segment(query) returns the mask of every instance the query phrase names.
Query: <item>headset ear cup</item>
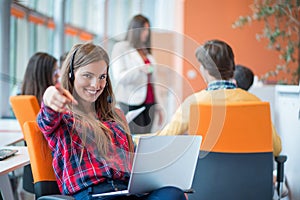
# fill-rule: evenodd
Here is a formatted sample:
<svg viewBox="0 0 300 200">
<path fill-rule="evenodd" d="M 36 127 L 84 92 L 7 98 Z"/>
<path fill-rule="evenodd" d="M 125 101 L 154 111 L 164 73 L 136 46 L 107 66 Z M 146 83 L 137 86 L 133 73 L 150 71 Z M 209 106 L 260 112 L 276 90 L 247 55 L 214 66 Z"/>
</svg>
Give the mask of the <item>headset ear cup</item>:
<svg viewBox="0 0 300 200">
<path fill-rule="evenodd" d="M 74 80 L 74 76 L 72 72 L 73 71 L 69 72 L 69 78 L 72 83 Z"/>
<path fill-rule="evenodd" d="M 74 76 L 74 63 L 75 55 L 78 49 L 78 47 L 74 52 L 71 59 L 70 63 L 69 80 L 70 78 L 71 82 L 74 82 L 75 77 Z"/>
</svg>

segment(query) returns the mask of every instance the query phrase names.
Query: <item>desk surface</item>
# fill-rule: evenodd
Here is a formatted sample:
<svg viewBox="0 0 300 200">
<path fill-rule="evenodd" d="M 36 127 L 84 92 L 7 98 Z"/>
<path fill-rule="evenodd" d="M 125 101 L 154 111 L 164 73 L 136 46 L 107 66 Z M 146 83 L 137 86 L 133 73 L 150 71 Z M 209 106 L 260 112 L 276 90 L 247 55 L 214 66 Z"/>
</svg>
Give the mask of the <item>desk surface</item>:
<svg viewBox="0 0 300 200">
<path fill-rule="evenodd" d="M 0 176 L 6 174 L 24 166 L 30 163 L 29 155 L 27 149 L 27 147 L 21 146 L 7 146 L 5 147 L 0 147 L 1 148 L 15 149 L 19 151 L 15 154 L 15 155 L 4 160 L 0 161 Z"/>
</svg>

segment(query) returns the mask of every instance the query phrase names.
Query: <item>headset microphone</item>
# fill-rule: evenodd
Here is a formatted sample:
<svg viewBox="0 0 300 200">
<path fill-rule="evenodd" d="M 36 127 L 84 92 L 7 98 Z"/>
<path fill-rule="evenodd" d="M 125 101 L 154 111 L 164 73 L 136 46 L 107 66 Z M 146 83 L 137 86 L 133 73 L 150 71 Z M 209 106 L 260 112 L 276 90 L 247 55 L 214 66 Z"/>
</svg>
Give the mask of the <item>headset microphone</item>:
<svg viewBox="0 0 300 200">
<path fill-rule="evenodd" d="M 107 101 L 108 103 L 112 103 L 113 101 L 112 97 L 110 95 L 108 96 L 107 97 Z"/>
<path fill-rule="evenodd" d="M 112 103 L 113 101 L 113 99 L 111 95 L 110 94 L 108 86 L 108 82 L 107 81 L 106 86 L 107 90 L 109 94 L 107 97 L 107 101 L 108 103 Z"/>
</svg>

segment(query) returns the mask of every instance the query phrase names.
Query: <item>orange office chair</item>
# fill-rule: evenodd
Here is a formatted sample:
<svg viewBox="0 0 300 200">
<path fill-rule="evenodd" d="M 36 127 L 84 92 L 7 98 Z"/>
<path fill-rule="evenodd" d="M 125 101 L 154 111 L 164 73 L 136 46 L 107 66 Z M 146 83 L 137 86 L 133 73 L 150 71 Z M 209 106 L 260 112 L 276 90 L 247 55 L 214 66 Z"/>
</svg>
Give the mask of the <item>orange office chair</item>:
<svg viewBox="0 0 300 200">
<path fill-rule="evenodd" d="M 20 95 L 16 96 L 11 96 L 10 99 L 11 106 L 16 118 L 18 121 L 22 130 L 23 130 L 23 124 L 27 121 L 32 121 L 36 120 L 37 115 L 40 109 L 40 107 L 38 101 L 36 97 L 32 95 Z"/>
<path fill-rule="evenodd" d="M 71 199 L 75 199 L 72 197 L 63 195 L 59 195 L 60 193 L 56 180 L 56 178 L 52 166 L 52 154 L 47 142 L 39 129 L 36 121 L 26 121 L 23 126 L 24 134 L 26 138 L 27 145 L 30 158 L 31 167 L 33 175 L 34 183 L 34 188 L 35 194 L 37 199 Z"/>
<path fill-rule="evenodd" d="M 217 200 L 219 199 L 242 200 L 271 200 L 273 196 L 273 161 L 272 130 L 269 103 L 265 102 L 237 102 L 239 103 L 215 104 L 199 104 L 191 106 L 189 130 L 189 134 L 198 134 L 203 136 L 203 141 L 200 150 L 200 154 L 192 186 L 196 193 L 189 195 L 189 200 L 204 199 Z"/>
<path fill-rule="evenodd" d="M 10 99 L 11 106 L 16 118 L 17 119 L 19 123 L 23 133 L 24 133 L 23 128 L 23 124 L 27 121 L 32 121 L 36 120 L 37 115 L 40 109 L 40 107 L 38 101 L 36 97 L 32 95 L 20 95 L 16 96 L 11 96 Z M 24 167 L 23 176 L 23 188 L 27 191 L 33 193 L 34 193 L 33 186 L 32 182 L 33 182 L 32 174 L 30 165 L 28 165 Z M 25 135 L 24 137 L 25 141 L 26 141 Z"/>
</svg>

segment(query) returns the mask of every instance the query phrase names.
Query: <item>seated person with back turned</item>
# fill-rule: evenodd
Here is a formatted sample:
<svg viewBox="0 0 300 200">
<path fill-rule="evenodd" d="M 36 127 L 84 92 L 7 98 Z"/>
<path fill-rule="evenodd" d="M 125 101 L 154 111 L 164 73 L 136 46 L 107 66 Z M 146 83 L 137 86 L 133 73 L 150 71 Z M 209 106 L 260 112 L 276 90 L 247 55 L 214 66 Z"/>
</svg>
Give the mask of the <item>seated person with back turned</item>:
<svg viewBox="0 0 300 200">
<path fill-rule="evenodd" d="M 249 68 L 239 64 L 235 66 L 234 77 L 234 78 L 236 81 L 237 87 L 242 89 L 247 90 L 252 86 L 254 79 L 254 74 L 250 68 Z"/>
<path fill-rule="evenodd" d="M 235 68 L 234 55 L 230 46 L 224 42 L 219 40 L 211 40 L 196 49 L 196 57 L 201 64 L 200 67 L 200 71 L 204 79 L 208 83 L 208 87 L 204 90 L 193 94 L 186 98 L 176 111 L 171 120 L 165 127 L 165 128 L 158 132 L 157 135 L 173 135 L 186 134 L 188 130 L 190 110 L 190 105 L 203 102 L 204 103 L 230 102 L 253 101 L 261 101 L 258 97 L 244 90 L 237 87 L 234 80 L 233 80 Z M 281 140 L 273 126 L 273 131 L 272 135 L 273 141 L 273 152 L 276 157 L 281 151 Z"/>
<path fill-rule="evenodd" d="M 133 148 L 133 144 L 128 126 L 123 113 L 115 107 L 115 101 L 108 101 L 109 97 L 114 98 L 109 72 L 109 57 L 104 49 L 92 43 L 85 44 L 76 44 L 71 50 L 63 64 L 62 73 L 61 85 L 52 86 L 48 87 L 44 94 L 40 112 L 39 112 L 37 120 L 39 127 L 48 143 L 53 155 L 53 168 L 56 175 L 58 186 L 62 194 L 73 196 L 76 200 L 97 199 L 92 197 L 92 194 L 108 192 L 126 189 L 131 171 Z M 116 199 L 155 200 L 185 200 L 184 192 L 178 188 L 170 186 L 166 186 L 146 194 L 124 196 L 111 196 L 101 198 L 109 200 Z"/>
</svg>

